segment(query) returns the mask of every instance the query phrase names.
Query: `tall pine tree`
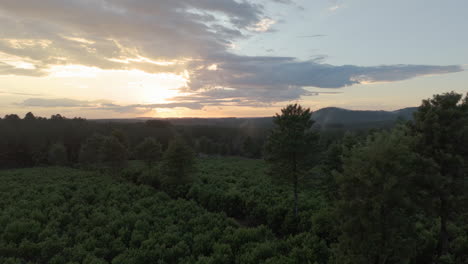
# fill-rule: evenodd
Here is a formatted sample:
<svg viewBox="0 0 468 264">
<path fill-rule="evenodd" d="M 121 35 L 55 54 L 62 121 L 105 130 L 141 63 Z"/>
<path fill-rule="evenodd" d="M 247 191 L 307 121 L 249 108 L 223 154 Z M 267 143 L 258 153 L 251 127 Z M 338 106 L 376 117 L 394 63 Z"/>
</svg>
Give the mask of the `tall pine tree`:
<svg viewBox="0 0 468 264">
<path fill-rule="evenodd" d="M 286 107 L 281 110 L 281 115 L 277 113 L 273 120 L 274 125 L 265 147 L 265 159 L 270 165 L 270 172 L 280 178 L 285 180 L 293 185 L 294 205 L 294 214 L 297 218 L 298 212 L 298 196 L 300 179 L 304 177 L 305 173 L 313 164 L 312 157 L 317 147 L 318 135 L 311 129 L 314 122 L 311 118 L 313 113 L 307 107 L 307 109 L 297 104 L 293 104 Z"/>
</svg>

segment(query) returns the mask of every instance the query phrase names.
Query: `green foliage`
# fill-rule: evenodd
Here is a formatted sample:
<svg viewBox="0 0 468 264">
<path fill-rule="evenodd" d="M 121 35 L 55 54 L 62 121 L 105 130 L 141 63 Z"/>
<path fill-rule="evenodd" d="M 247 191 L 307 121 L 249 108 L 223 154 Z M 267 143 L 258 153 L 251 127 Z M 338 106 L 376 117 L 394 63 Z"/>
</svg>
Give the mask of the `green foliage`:
<svg viewBox="0 0 468 264">
<path fill-rule="evenodd" d="M 152 167 L 145 170 L 137 177 L 136 182 L 136 183 L 143 184 L 151 186 L 155 188 L 159 188 L 161 185 L 161 178 L 162 178 L 161 174 L 161 170 L 159 166 L 154 166 L 156 167 Z"/>
<path fill-rule="evenodd" d="M 300 220 L 298 224 L 290 209 L 293 201 L 292 197 L 287 195 L 290 191 L 290 187 L 275 182 L 266 174 L 267 168 L 265 161 L 241 158 L 205 158 L 198 161 L 195 179 L 187 195 L 188 198 L 193 199 L 209 211 L 222 212 L 236 219 L 243 225 L 247 226 L 266 225 L 276 234 L 286 236 L 294 232 L 307 232 L 310 227 L 310 216 L 319 208 L 324 206 L 322 197 L 317 197 L 315 190 L 306 189 L 301 193 Z"/>
<path fill-rule="evenodd" d="M 50 164 L 62 166 L 67 164 L 68 160 L 67 153 L 66 149 L 64 145 L 60 143 L 56 143 L 52 145 L 51 146 L 48 153 L 48 161 Z"/>
<path fill-rule="evenodd" d="M 154 163 L 159 161 L 161 159 L 162 153 L 162 149 L 161 144 L 154 139 L 154 138 L 149 137 L 147 138 L 146 138 L 137 146 L 135 150 L 137 158 L 144 161 L 150 166 Z"/>
<path fill-rule="evenodd" d="M 265 148 L 265 161 L 238 157 L 222 158 L 218 155 L 239 155 L 258 158 L 270 123 L 270 118 L 254 120 L 264 124 L 261 128 L 254 126 L 251 119 L 193 120 L 182 120 L 164 121 L 154 120 L 132 123 L 88 121 L 55 115 L 48 120 L 29 113 L 22 120 L 16 114 L 0 119 L 0 167 L 5 168 L 50 164 L 59 165 L 75 165 L 77 161 L 87 166 L 87 171 L 56 167 L 0 171 L 0 263 L 315 263 L 409 263 L 444 263 L 465 264 L 468 258 L 468 197 L 467 193 L 468 135 L 468 98 L 456 93 L 446 93 L 425 101 L 415 114 L 414 122 L 403 123 L 389 131 L 375 130 L 346 133 L 341 129 L 320 133 L 320 138 L 313 129 L 310 110 L 291 104 L 273 119 L 273 128 Z M 133 157 L 126 154 L 130 146 L 136 146 Z M 294 196 L 290 195 L 292 186 L 281 183 L 278 178 L 293 184 Z M 162 145 L 168 148 L 160 163 Z M 192 145 L 201 154 L 196 160 Z M 102 165 L 110 166 L 119 170 L 106 170 Z M 49 142 L 64 142 L 51 146 Z"/>
<path fill-rule="evenodd" d="M 468 94 L 464 99 L 462 94 L 452 92 L 438 95 L 434 95 L 432 99 L 425 100 L 414 115 L 414 121 L 411 127 L 414 134 L 418 139 L 417 151 L 428 158 L 433 159 L 438 166 L 438 171 L 421 180 L 418 187 L 423 191 L 429 193 L 428 200 L 432 198 L 427 204 L 427 209 L 439 217 L 439 236 L 436 256 L 447 262 L 450 258 L 446 257 L 452 250 L 450 241 L 454 234 L 450 234 L 449 224 L 467 212 L 466 195 L 467 191 L 468 153 Z"/>
<path fill-rule="evenodd" d="M 55 167 L 1 171 L 0 202 L 0 263 L 276 263 L 294 263 L 296 259 L 307 259 L 316 253 L 302 255 L 305 250 L 315 252 L 315 247 L 307 249 L 315 241 L 304 237 L 297 237 L 287 244 L 276 238 L 267 227 L 244 228 L 219 213 L 210 213 L 192 201 L 171 199 L 165 194 L 144 185 L 136 185 L 118 180 L 112 176 L 70 169 Z M 305 245 L 300 241 L 309 241 Z"/>
<path fill-rule="evenodd" d="M 365 143 L 352 148 L 348 156 L 344 157 L 343 171 L 338 177 L 339 191 L 338 212 L 341 234 L 338 248 L 337 263 L 409 263 L 418 251 L 419 243 L 415 225 L 418 221 L 417 208 L 412 194 L 415 181 L 422 175 L 433 172 L 434 165 L 413 151 L 414 139 L 407 135 L 406 129 L 402 128 L 387 132 L 377 133 L 370 135 Z"/>
</svg>

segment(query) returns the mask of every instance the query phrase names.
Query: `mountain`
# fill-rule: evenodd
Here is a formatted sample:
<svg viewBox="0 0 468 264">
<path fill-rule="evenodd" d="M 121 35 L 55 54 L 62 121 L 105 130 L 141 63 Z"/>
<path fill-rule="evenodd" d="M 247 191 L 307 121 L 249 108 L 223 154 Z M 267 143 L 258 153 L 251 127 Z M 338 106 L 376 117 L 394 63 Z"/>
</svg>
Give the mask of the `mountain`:
<svg viewBox="0 0 468 264">
<path fill-rule="evenodd" d="M 331 107 L 326 107 L 328 108 L 323 108 L 314 112 L 312 117 L 316 122 L 322 126 L 327 126 L 333 124 L 340 124 L 344 125 L 369 123 L 382 122 L 393 122 L 399 119 L 410 120 L 412 119 L 412 114 L 418 109 L 415 107 L 406 108 L 394 111 L 387 111 L 357 110 L 350 110 L 341 108 Z"/>
<path fill-rule="evenodd" d="M 411 120 L 413 113 L 418 109 L 415 107 L 406 108 L 394 111 L 351 110 L 333 107 L 326 107 L 313 112 L 312 118 L 316 123 L 315 127 L 321 129 L 335 129 L 354 130 L 376 128 L 392 127 L 398 119 Z M 126 123 L 143 122 L 150 120 L 158 120 L 167 122 L 175 126 L 190 126 L 213 127 L 226 127 L 246 129 L 250 130 L 267 129 L 272 126 L 272 117 L 244 118 L 153 118 L 149 118 L 144 117 L 132 119 L 108 119 L 94 120 L 100 122 L 122 122 Z"/>
</svg>

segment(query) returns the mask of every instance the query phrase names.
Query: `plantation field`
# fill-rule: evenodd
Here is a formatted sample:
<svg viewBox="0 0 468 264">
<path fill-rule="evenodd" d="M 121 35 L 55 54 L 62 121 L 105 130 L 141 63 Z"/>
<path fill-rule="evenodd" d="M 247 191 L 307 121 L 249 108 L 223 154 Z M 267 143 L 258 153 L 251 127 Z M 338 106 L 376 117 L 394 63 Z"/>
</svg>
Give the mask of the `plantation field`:
<svg viewBox="0 0 468 264">
<path fill-rule="evenodd" d="M 233 158 L 198 159 L 197 171 L 185 197 L 172 198 L 163 191 L 144 184 L 137 185 L 121 177 L 119 172 L 103 173 L 58 167 L 6 170 L 0 172 L 0 263 L 304 263 L 313 259 L 321 263 L 328 257 L 328 249 L 322 240 L 311 232 L 304 232 L 309 229 L 312 218 L 307 216 L 317 204 L 316 199 L 307 198 L 310 193 L 304 192 L 303 197 L 301 224 L 296 228 L 290 213 L 291 190 L 286 186 L 278 187 L 266 176 L 264 161 Z M 137 171 L 144 168 L 142 164 L 134 163 L 127 170 Z"/>
</svg>

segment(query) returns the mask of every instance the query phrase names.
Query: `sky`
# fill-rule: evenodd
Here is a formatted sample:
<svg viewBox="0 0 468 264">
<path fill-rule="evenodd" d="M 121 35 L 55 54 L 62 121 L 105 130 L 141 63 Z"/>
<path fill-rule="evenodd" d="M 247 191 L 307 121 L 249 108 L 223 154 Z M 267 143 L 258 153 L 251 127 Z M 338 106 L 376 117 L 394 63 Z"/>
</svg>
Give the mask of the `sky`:
<svg viewBox="0 0 468 264">
<path fill-rule="evenodd" d="M 434 94 L 454 91 L 460 93 L 468 93 L 468 0 L 458 0 L 220 0 L 0 0 L 0 116 L 15 113 L 21 116 L 30 111 L 39 116 L 48 116 L 59 113 L 67 117 L 103 118 L 160 117 L 240 117 L 271 116 L 289 103 L 299 103 L 314 110 L 330 106 L 363 110 L 393 110 L 415 106 Z"/>
</svg>

